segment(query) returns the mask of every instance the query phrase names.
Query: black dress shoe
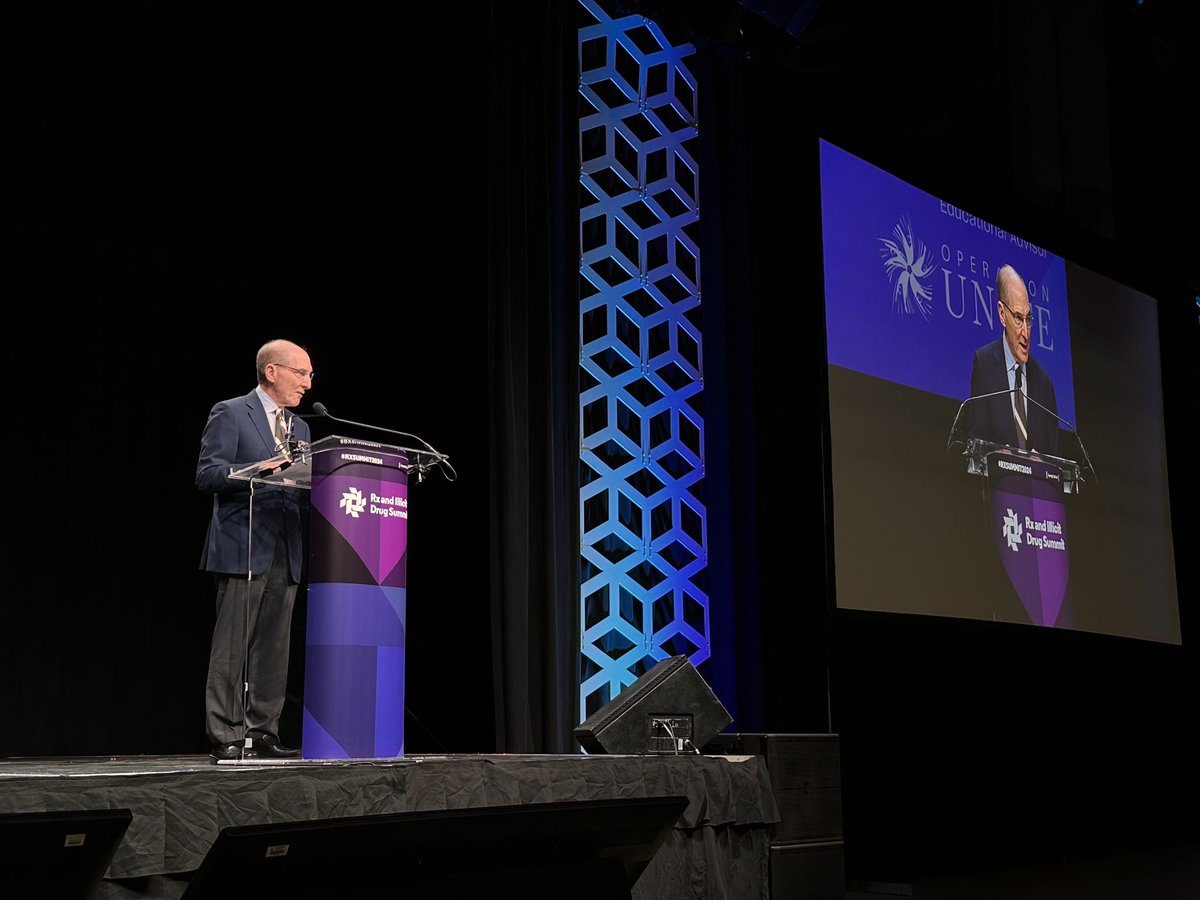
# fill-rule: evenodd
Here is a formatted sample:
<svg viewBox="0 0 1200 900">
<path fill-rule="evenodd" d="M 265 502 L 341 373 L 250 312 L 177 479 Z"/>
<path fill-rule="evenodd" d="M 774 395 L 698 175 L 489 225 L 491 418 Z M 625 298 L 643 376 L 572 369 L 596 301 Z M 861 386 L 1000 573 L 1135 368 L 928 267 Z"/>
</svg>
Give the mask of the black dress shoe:
<svg viewBox="0 0 1200 900">
<path fill-rule="evenodd" d="M 280 743 L 278 738 L 272 735 L 260 734 L 250 734 L 251 745 L 247 750 L 247 756 L 251 758 L 272 759 L 298 758 L 301 754 L 301 750 L 288 748 Z"/>
<path fill-rule="evenodd" d="M 235 760 L 243 757 L 244 753 L 244 741 L 240 739 L 230 742 L 213 744 L 211 748 L 210 755 L 214 761 L 227 760 Z"/>
</svg>

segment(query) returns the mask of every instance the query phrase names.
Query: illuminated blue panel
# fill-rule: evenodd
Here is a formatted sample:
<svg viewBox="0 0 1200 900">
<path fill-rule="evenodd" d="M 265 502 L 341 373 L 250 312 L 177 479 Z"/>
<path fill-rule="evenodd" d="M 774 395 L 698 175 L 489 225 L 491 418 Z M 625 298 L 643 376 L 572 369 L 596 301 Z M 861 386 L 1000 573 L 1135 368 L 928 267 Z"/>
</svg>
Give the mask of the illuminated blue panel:
<svg viewBox="0 0 1200 900">
<path fill-rule="evenodd" d="M 697 665 L 710 656 L 708 597 L 704 582 L 707 553 L 706 519 L 702 493 L 704 470 L 704 426 L 701 406 L 703 348 L 699 326 L 700 285 L 698 167 L 695 159 L 697 86 L 684 61 L 696 51 L 692 45 L 672 46 L 656 23 L 639 15 L 613 19 L 593 0 L 580 0 L 583 24 L 579 32 L 580 83 L 580 419 L 581 649 L 580 720 L 585 719 L 664 657 L 685 654 Z"/>
</svg>

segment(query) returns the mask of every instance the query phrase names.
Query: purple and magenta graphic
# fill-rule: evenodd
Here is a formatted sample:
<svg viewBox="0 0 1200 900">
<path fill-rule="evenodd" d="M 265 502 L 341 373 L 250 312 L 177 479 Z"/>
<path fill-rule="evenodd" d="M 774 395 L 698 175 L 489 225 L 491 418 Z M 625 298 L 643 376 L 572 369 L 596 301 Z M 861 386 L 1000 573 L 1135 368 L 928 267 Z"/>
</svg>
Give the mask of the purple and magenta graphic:
<svg viewBox="0 0 1200 900">
<path fill-rule="evenodd" d="M 1058 468 L 1026 457 L 1001 453 L 989 455 L 990 518 L 997 552 L 1012 585 L 1034 624 L 1047 626 L 1072 627 L 1064 608 L 1069 578 L 1069 549 L 1065 507 Z"/>
<path fill-rule="evenodd" d="M 312 456 L 312 514 L 309 531 L 310 551 L 302 755 L 307 759 L 392 758 L 403 756 L 406 612 L 407 458 L 381 445 L 341 438 L 338 446 Z"/>
<path fill-rule="evenodd" d="M 1030 352 L 1049 373 L 1055 386 L 1059 415 L 1075 426 L 1075 413 L 1064 259 L 931 195 L 822 140 L 820 147 L 821 192 L 828 363 L 960 401 L 968 397 L 972 352 L 1003 335 L 995 289 L 996 271 L 1006 263 L 1013 266 L 1025 282 L 1032 308 Z"/>
</svg>

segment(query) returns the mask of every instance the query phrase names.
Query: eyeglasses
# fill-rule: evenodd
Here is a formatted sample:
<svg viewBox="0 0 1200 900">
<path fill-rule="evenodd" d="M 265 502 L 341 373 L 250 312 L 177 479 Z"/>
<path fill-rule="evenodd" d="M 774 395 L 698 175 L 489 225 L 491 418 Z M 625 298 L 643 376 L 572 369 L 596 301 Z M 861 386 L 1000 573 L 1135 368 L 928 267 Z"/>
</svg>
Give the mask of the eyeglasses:
<svg viewBox="0 0 1200 900">
<path fill-rule="evenodd" d="M 1025 327 L 1031 327 L 1032 321 L 1032 311 L 1028 314 L 1023 314 L 1015 312 L 1008 304 L 1001 301 L 1012 317 L 1016 322 L 1018 329 Z"/>
<path fill-rule="evenodd" d="M 315 379 L 315 372 L 303 369 L 276 362 L 271 364 L 273 365 L 287 369 L 293 372 L 302 380 L 307 379 L 311 382 Z"/>
</svg>

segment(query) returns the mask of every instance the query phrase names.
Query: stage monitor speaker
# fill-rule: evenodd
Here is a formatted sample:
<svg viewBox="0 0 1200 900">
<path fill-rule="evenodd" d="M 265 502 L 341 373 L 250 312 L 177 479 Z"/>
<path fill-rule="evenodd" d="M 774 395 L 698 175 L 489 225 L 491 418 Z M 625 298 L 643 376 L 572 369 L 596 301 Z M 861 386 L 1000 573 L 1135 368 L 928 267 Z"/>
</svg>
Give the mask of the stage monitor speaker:
<svg viewBox="0 0 1200 900">
<path fill-rule="evenodd" d="M 0 814 L 0 898 L 44 897 L 59 900 L 82 900 L 94 896 L 132 819 L 131 809 L 123 808 L 81 811 L 62 811 Z"/>
<path fill-rule="evenodd" d="M 474 807 L 224 827 L 190 880 L 180 900 L 220 900 L 240 896 L 280 897 L 289 900 L 376 900 L 381 897 L 437 898 L 441 900 L 476 900 L 489 897 L 520 897 L 524 900 L 630 900 L 633 887 L 688 805 L 687 796 L 671 796 L 567 801 L 495 807 Z"/>
<path fill-rule="evenodd" d="M 701 748 L 732 722 L 732 718 L 684 654 L 663 659 L 575 729 L 574 737 L 588 753 L 630 754 L 667 754 L 699 753 Z"/>
</svg>

